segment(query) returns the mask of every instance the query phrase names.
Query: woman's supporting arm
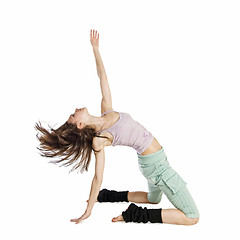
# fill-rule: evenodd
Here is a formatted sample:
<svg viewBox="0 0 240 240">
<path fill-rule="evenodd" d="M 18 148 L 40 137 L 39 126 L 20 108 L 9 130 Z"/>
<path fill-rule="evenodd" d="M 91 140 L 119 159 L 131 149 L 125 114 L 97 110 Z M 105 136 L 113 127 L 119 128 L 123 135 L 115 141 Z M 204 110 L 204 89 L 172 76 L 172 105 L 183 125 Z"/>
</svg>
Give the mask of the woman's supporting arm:
<svg viewBox="0 0 240 240">
<path fill-rule="evenodd" d="M 96 162 L 95 167 L 95 174 L 92 182 L 90 194 L 87 207 L 85 212 L 80 218 L 72 219 L 71 218 L 71 222 L 75 222 L 75 224 L 77 224 L 89 217 L 91 214 L 93 206 L 96 201 L 99 194 L 102 182 L 103 176 L 104 167 L 105 163 L 105 156 L 104 149 L 103 147 L 99 147 L 101 148 L 100 151 L 95 153 Z"/>
<path fill-rule="evenodd" d="M 102 182 L 103 181 L 98 179 L 94 176 L 93 180 L 92 181 L 91 189 L 88 202 L 87 209 L 86 211 L 91 212 L 94 205 L 96 201 L 99 194 Z"/>
<path fill-rule="evenodd" d="M 92 208 L 96 201 L 99 194 L 103 178 L 103 174 L 105 162 L 105 155 L 104 150 L 103 148 L 100 152 L 96 153 L 95 154 L 96 161 L 95 166 L 95 174 L 92 182 L 91 189 L 88 202 L 87 211 L 91 212 Z"/>
</svg>

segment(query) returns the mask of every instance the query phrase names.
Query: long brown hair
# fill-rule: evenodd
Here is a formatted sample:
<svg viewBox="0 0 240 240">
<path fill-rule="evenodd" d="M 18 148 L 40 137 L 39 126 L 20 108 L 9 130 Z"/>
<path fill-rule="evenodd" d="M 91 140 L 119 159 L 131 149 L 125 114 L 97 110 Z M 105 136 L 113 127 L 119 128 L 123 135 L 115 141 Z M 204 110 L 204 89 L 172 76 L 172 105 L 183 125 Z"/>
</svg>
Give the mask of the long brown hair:
<svg viewBox="0 0 240 240">
<path fill-rule="evenodd" d="M 75 164 L 69 173 L 77 169 L 81 168 L 80 172 L 88 171 L 89 164 L 91 160 L 91 155 L 92 151 L 99 152 L 93 149 L 92 144 L 94 137 L 108 138 L 104 136 L 100 136 L 94 129 L 87 126 L 82 129 L 78 129 L 76 125 L 66 122 L 58 128 L 54 130 L 48 123 L 49 130 L 43 127 L 40 121 L 36 123 L 35 128 L 39 133 L 36 136 L 40 142 L 40 146 L 36 148 L 41 151 L 40 155 L 44 157 L 52 158 L 53 157 L 60 157 L 60 159 L 55 161 L 49 161 L 55 164 L 66 161 L 60 166 L 68 166 L 74 163 Z M 79 162 L 78 159 L 82 156 Z"/>
</svg>

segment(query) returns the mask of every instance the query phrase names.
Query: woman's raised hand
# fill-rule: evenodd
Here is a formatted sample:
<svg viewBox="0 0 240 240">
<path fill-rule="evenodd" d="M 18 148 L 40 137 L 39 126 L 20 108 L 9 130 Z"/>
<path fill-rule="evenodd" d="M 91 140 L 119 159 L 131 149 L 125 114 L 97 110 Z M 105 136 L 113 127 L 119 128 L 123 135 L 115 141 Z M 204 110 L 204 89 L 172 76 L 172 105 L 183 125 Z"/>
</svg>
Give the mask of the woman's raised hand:
<svg viewBox="0 0 240 240">
<path fill-rule="evenodd" d="M 99 32 L 98 34 L 96 29 L 96 31 L 91 29 L 90 34 L 90 41 L 92 45 L 92 47 L 99 48 Z"/>
</svg>

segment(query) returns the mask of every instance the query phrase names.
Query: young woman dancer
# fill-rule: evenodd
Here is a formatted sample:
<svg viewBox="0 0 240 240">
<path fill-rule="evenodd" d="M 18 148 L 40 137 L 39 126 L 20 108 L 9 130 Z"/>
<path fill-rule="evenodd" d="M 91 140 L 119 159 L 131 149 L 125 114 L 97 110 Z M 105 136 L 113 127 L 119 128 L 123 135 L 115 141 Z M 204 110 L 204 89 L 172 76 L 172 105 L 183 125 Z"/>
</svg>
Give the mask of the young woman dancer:
<svg viewBox="0 0 240 240">
<path fill-rule="evenodd" d="M 192 225 L 197 223 L 199 219 L 199 215 L 198 210 L 186 186 L 186 182 L 170 166 L 163 148 L 149 131 L 136 121 L 127 113 L 114 111 L 112 105 L 112 98 L 107 78 L 102 60 L 99 51 L 99 34 L 94 30 L 90 32 L 90 41 L 92 45 L 97 67 L 97 73 L 100 79 L 100 83 L 102 95 L 101 108 L 101 117 L 90 115 L 86 107 L 80 109 L 76 109 L 74 113 L 70 115 L 67 121 L 57 129 L 50 128 L 50 131 L 42 127 L 41 123 L 36 123 L 36 129 L 40 134 L 36 136 L 40 142 L 40 147 L 41 155 L 47 157 L 63 157 L 56 161 L 50 161 L 53 163 L 58 163 L 66 161 L 62 166 L 67 166 L 75 164 L 71 171 L 81 168 L 81 172 L 88 169 L 91 158 L 92 150 L 95 155 L 95 174 L 92 183 L 88 203 L 85 213 L 79 218 L 70 220 L 73 222 L 78 223 L 90 216 L 93 207 L 96 201 L 101 202 L 117 202 L 121 201 L 132 202 L 126 210 L 120 215 L 112 219 L 113 223 L 119 221 L 145 223 L 149 221 L 153 223 L 164 223 L 184 225 Z M 104 189 L 100 191 L 103 175 L 105 160 L 104 148 L 108 146 L 115 146 L 120 145 L 133 147 L 137 152 L 139 168 L 143 175 L 148 180 L 148 192 L 134 192 L 124 191 L 120 192 Z M 151 209 L 139 207 L 133 203 L 144 203 L 155 204 L 160 202 L 163 192 L 177 209 Z M 81 157 L 81 161 L 77 160 Z"/>
</svg>

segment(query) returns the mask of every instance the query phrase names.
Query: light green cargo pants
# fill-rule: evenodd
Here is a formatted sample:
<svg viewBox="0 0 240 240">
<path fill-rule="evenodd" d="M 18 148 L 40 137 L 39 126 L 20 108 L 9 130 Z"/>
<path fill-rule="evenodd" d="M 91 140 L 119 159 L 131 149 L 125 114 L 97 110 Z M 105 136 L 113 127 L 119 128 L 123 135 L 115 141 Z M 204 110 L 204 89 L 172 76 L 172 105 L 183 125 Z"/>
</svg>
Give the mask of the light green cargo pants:
<svg viewBox="0 0 240 240">
<path fill-rule="evenodd" d="M 152 154 L 146 155 L 139 155 L 137 152 L 138 158 L 139 168 L 143 175 L 147 178 L 148 182 L 148 187 L 149 191 L 147 196 L 149 201 L 155 203 L 159 203 L 161 200 L 163 192 L 172 204 L 178 209 L 182 211 L 187 217 L 192 218 L 199 218 L 199 213 L 195 203 L 188 190 L 185 182 L 176 171 L 171 168 L 167 160 L 167 157 L 162 146 L 161 150 L 160 150 Z"/>
</svg>

